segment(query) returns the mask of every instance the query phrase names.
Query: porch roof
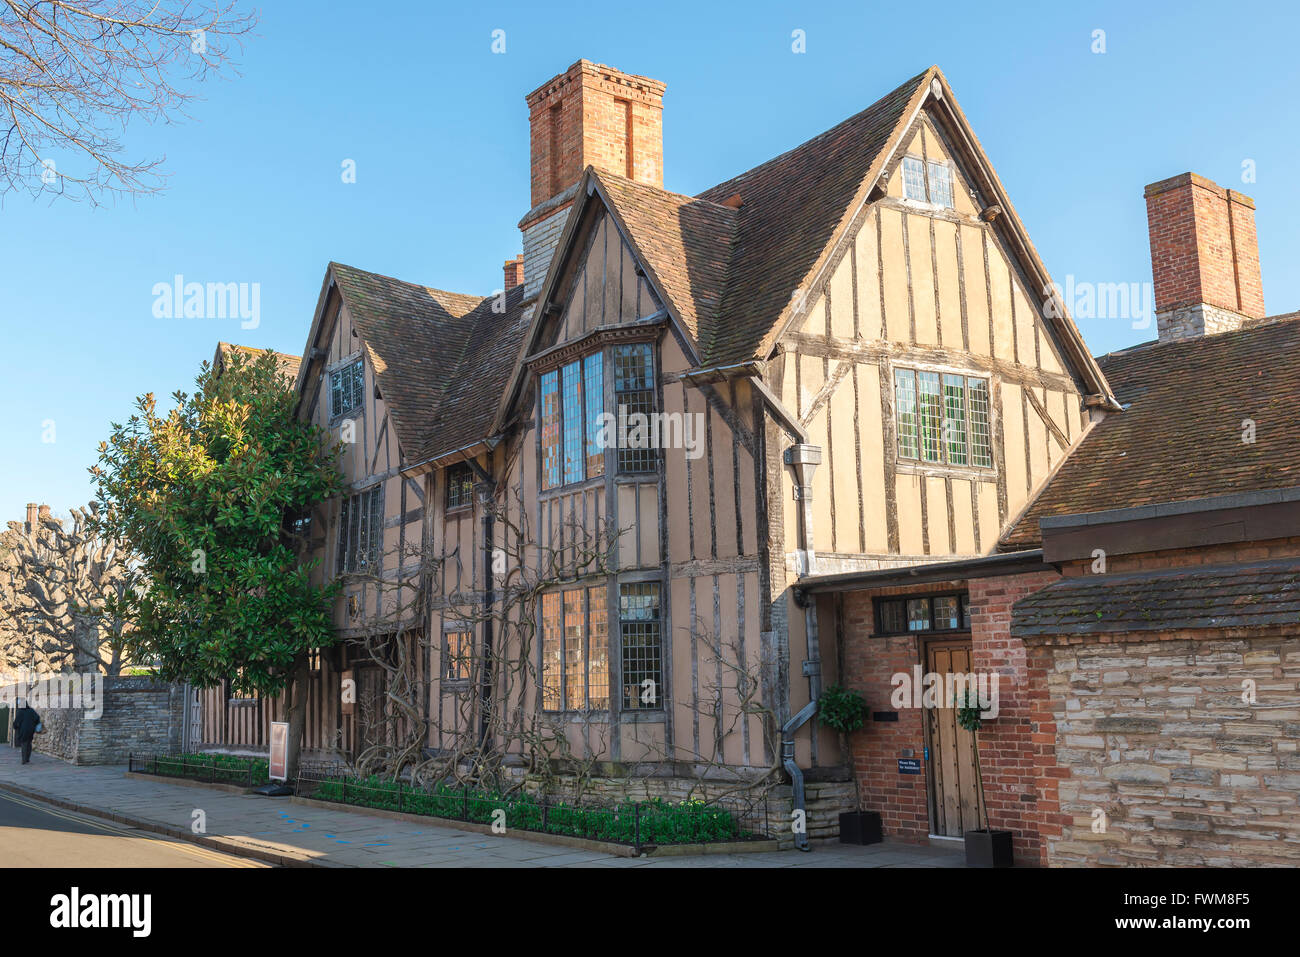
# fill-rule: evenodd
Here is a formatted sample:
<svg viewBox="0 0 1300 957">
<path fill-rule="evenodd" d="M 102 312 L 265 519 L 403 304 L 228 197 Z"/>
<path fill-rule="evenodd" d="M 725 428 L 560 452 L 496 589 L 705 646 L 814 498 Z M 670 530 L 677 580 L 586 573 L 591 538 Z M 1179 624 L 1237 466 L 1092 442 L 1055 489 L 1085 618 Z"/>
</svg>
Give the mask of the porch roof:
<svg viewBox="0 0 1300 957">
<path fill-rule="evenodd" d="M 1040 635 L 1081 635 L 1189 629 L 1229 629 L 1300 624 L 1300 557 L 1248 563 L 1215 565 L 1067 578 L 1043 588 L 1017 602 L 1013 609 L 1012 634 L 1017 637 Z"/>
<path fill-rule="evenodd" d="M 1054 566 L 1043 562 L 1043 549 L 1030 549 L 980 557 L 806 577 L 795 583 L 796 590 L 809 594 L 828 593 L 931 582 L 940 582 L 974 578 L 1055 570 Z"/>
</svg>

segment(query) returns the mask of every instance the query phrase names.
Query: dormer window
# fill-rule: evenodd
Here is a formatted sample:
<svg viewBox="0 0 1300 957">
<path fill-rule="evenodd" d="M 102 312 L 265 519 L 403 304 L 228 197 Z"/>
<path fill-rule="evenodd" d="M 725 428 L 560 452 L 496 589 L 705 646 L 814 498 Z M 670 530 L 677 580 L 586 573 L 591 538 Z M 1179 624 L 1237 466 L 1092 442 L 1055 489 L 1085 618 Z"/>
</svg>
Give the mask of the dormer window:
<svg viewBox="0 0 1300 957">
<path fill-rule="evenodd" d="M 463 462 L 450 466 L 447 471 L 446 506 L 447 511 L 469 506 L 472 502 L 474 475 L 469 465 Z"/>
<path fill-rule="evenodd" d="M 951 170 L 947 163 L 935 161 L 926 161 L 914 156 L 906 156 L 903 160 L 903 180 L 904 194 L 907 199 L 944 208 L 953 208 L 954 202 Z"/>
</svg>

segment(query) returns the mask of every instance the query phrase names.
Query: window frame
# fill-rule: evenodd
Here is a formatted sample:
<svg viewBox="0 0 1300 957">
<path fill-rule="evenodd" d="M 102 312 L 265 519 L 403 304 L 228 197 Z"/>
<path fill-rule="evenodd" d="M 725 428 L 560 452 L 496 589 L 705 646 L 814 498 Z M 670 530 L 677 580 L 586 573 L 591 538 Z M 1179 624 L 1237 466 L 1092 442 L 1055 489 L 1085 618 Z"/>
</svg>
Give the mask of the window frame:
<svg viewBox="0 0 1300 957">
<path fill-rule="evenodd" d="M 657 447 L 623 449 L 617 441 L 609 448 L 598 448 L 598 416 L 612 412 L 617 425 L 620 396 L 636 396 L 642 398 L 635 408 L 629 407 L 629 415 L 639 411 L 651 414 L 659 412 L 658 375 L 659 358 L 656 339 L 638 337 L 630 340 L 604 340 L 597 347 L 565 352 L 562 358 L 534 368 L 537 379 L 538 468 L 540 492 L 547 494 L 568 490 L 599 479 L 622 476 L 653 476 L 659 471 L 661 456 Z M 644 349 L 646 361 L 644 383 L 637 389 L 619 388 L 619 350 Z M 577 372 L 566 397 L 565 371 L 577 367 Z M 580 422 L 574 424 L 569 421 L 569 408 L 577 408 Z M 579 478 L 571 469 L 576 460 L 583 471 Z M 599 402 L 592 400 L 598 387 L 600 395 Z M 599 355 L 599 362 L 590 361 Z"/>
<path fill-rule="evenodd" d="M 909 594 L 877 596 L 873 597 L 874 637 L 918 636 L 969 634 L 971 630 L 970 621 L 970 602 L 968 590 L 949 590 Z M 958 628 L 935 628 L 935 601 L 944 598 L 956 598 L 958 605 Z M 908 628 L 908 603 L 917 600 L 929 601 L 928 627 L 917 629 Z M 886 628 L 884 606 L 893 603 L 902 603 L 904 628 L 900 630 Z"/>
<path fill-rule="evenodd" d="M 346 418 L 351 418 L 365 409 L 366 397 L 364 356 L 358 353 L 340 361 L 326 370 L 327 379 L 326 384 L 330 411 L 329 420 L 332 424 Z M 335 399 L 334 376 L 341 376 L 346 372 L 351 373 L 352 391 L 355 395 L 356 404 L 341 409 Z M 354 370 L 359 366 L 359 378 Z M 340 387 L 340 396 L 344 391 Z"/>
<path fill-rule="evenodd" d="M 955 210 L 956 180 L 955 172 L 952 162 L 947 159 L 931 159 L 923 155 L 909 153 L 904 155 L 900 163 L 900 171 L 903 187 L 903 198 L 905 202 L 916 203 L 936 209 Z M 934 180 L 931 174 L 933 169 L 943 169 L 947 176 L 947 203 L 935 200 Z M 909 193 L 908 163 L 919 164 L 920 183 L 924 195 L 920 198 Z"/>
<path fill-rule="evenodd" d="M 992 385 L 990 378 L 958 369 L 928 369 L 899 365 L 892 367 L 894 452 L 896 462 L 915 466 L 973 470 L 983 473 L 995 473 L 996 461 L 993 444 Z M 937 382 L 938 392 L 931 394 L 937 401 L 937 426 L 933 437 L 938 456 L 934 458 L 927 457 L 927 415 L 923 401 L 922 377 L 933 377 Z M 949 426 L 956 416 L 951 416 L 948 389 L 952 379 L 961 379 L 962 461 L 954 461 L 954 447 Z M 912 423 L 906 424 L 899 389 L 909 381 L 910 386 Z M 981 386 L 984 403 L 978 418 L 972 414 L 972 382 Z"/>
<path fill-rule="evenodd" d="M 624 714 L 662 713 L 666 711 L 664 678 L 667 658 L 664 640 L 665 636 L 664 599 L 666 591 L 662 580 L 655 578 L 620 581 L 617 585 L 617 606 L 616 611 L 618 627 L 619 659 L 620 712 Z M 626 626 L 652 622 L 656 627 L 655 661 L 656 669 L 653 673 L 639 668 L 640 677 L 630 686 L 639 690 L 629 698 L 627 694 L 629 687 L 629 661 Z M 641 618 L 629 618 L 624 616 L 623 600 L 625 590 L 649 587 L 655 588 L 656 615 L 653 619 Z M 652 704 L 646 704 L 640 701 L 640 684 L 647 676 L 656 682 L 656 701 Z"/>
<path fill-rule="evenodd" d="M 445 472 L 444 511 L 448 513 L 472 508 L 474 500 L 475 473 L 467 462 L 457 462 L 448 466 Z M 453 503 L 453 493 L 457 490 L 465 497 Z"/>
<path fill-rule="evenodd" d="M 440 680 L 443 684 L 463 685 L 472 680 L 474 649 L 474 630 L 467 622 L 446 623 L 443 628 L 441 645 Z M 459 654 L 452 654 L 452 635 L 459 637 L 456 643 Z"/>
<path fill-rule="evenodd" d="M 335 577 L 370 570 L 372 563 L 382 569 L 385 510 L 384 493 L 384 482 L 379 483 L 341 497 L 335 540 Z M 367 536 L 371 538 L 367 546 L 366 561 L 354 564 L 355 553 L 352 548 L 350 524 L 351 520 L 351 509 L 354 502 L 361 507 L 357 524 L 358 534 L 363 520 Z M 377 509 L 378 525 L 378 535 L 375 535 L 374 521 L 375 515 L 372 509 Z M 366 501 L 377 503 L 369 506 L 363 505 Z"/>
<path fill-rule="evenodd" d="M 538 619 L 539 693 L 542 714 L 556 716 L 579 714 L 608 714 L 611 710 L 612 647 L 610 641 L 610 620 L 608 604 L 608 582 L 587 580 L 570 583 L 547 591 L 540 596 L 537 611 Z M 569 670 L 566 596 L 575 593 L 581 596 L 582 635 L 580 640 L 579 671 L 582 687 L 582 704 L 576 707 L 571 705 L 570 668 Z M 554 674 L 558 682 L 554 693 L 558 698 L 558 707 L 548 706 L 550 672 L 547 657 L 548 626 L 547 601 L 558 601 L 558 657 Z M 593 676 L 604 678 L 603 704 L 593 704 L 602 700 L 600 695 L 593 696 Z M 599 642 L 603 633 L 603 655 L 595 658 L 592 653 L 593 637 Z M 602 607 L 596 610 L 592 597 L 599 594 Z M 603 671 L 596 665 L 603 660 Z"/>
</svg>

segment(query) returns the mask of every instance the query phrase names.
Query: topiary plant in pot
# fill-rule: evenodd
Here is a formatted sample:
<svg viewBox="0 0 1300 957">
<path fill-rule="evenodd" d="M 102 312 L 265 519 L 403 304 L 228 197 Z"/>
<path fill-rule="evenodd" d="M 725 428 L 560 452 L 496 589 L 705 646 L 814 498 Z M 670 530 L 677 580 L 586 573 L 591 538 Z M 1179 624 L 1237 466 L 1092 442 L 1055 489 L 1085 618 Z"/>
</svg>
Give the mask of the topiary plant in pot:
<svg viewBox="0 0 1300 957">
<path fill-rule="evenodd" d="M 839 732 L 842 755 L 849 756 L 848 737 L 850 733 L 859 729 L 865 724 L 868 713 L 867 703 L 861 696 L 838 685 L 831 685 L 823 690 L 818 703 L 818 715 L 820 723 Z M 840 842 L 864 845 L 879 843 L 882 839 L 881 820 L 878 812 L 858 811 L 839 814 Z"/>
<path fill-rule="evenodd" d="M 967 867 L 1012 867 L 1013 861 L 1012 832 L 1004 830 L 994 830 L 989 827 L 979 756 L 978 734 L 983 724 L 983 709 L 973 688 L 966 688 L 958 691 L 954 704 L 956 711 L 956 720 L 959 726 L 972 732 L 973 737 L 975 770 L 978 789 L 978 811 L 983 827 L 964 832 Z"/>
</svg>

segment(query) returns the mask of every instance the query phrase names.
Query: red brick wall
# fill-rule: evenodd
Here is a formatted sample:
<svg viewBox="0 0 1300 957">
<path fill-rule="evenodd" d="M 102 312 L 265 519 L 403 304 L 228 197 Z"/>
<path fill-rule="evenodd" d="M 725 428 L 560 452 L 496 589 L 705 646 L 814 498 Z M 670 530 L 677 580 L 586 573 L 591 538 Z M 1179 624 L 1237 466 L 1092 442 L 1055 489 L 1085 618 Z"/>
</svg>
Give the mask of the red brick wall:
<svg viewBox="0 0 1300 957">
<path fill-rule="evenodd" d="M 975 671 L 999 673 L 999 717 L 986 723 L 978 737 L 982 777 L 990 827 L 1012 831 L 1017 864 L 1046 863 L 1040 832 L 1044 827 L 1059 835 L 1060 822 L 1056 791 L 1055 728 L 1046 679 L 1051 654 L 1038 648 L 1031 659 L 1021 641 L 1010 636 L 1011 608 L 1017 600 L 1060 578 L 1054 572 L 970 580 L 972 665 Z M 881 813 L 885 836 L 899 841 L 926 842 L 929 834 L 928 775 L 899 775 L 896 762 L 906 748 L 921 758 L 925 747 L 923 711 L 911 708 L 898 711 L 898 722 L 871 722 L 850 737 L 851 760 L 862 808 Z M 844 684 L 864 695 L 871 711 L 891 710 L 892 676 L 923 663 L 915 636 L 874 638 L 873 598 L 879 595 L 934 592 L 962 586 L 962 582 L 846 594 L 844 602 Z"/>
<path fill-rule="evenodd" d="M 1196 174 L 1184 174 L 1146 187 L 1149 232 L 1157 313 L 1183 306 L 1204 303 L 1257 318 L 1265 315 L 1252 199 L 1234 190 L 1225 189 Z"/>
<path fill-rule="evenodd" d="M 534 207 L 576 183 L 587 164 L 654 186 L 663 187 L 662 123 L 662 99 L 665 87 L 663 83 L 582 60 L 526 97 L 530 111 L 531 175 L 531 202 Z"/>
<path fill-rule="evenodd" d="M 850 735 L 849 747 L 852 770 L 858 786 L 861 808 L 881 813 L 883 832 L 888 839 L 926 843 L 929 831 L 926 775 L 899 775 L 897 761 L 904 749 L 911 748 L 919 759 L 924 753 L 923 711 L 916 709 L 899 710 L 897 723 L 869 721 L 864 729 Z M 891 676 L 899 672 L 910 672 L 919 661 L 915 637 L 867 638 L 874 630 L 874 611 L 871 592 L 849 592 L 845 597 L 844 685 L 863 695 L 871 712 L 893 710 L 890 701 L 892 691 Z"/>
<path fill-rule="evenodd" d="M 999 717 L 985 723 L 977 737 L 987 813 L 991 829 L 1011 830 L 1017 863 L 1046 863 L 1040 838 L 1041 814 L 1055 814 L 1055 795 L 1040 790 L 1040 783 L 1055 763 L 1055 723 L 1047 701 L 1046 656 L 1030 662 L 1023 642 L 1010 636 L 1011 610 L 1015 602 L 1060 578 L 1053 571 L 1038 574 L 976 579 L 969 582 L 972 632 L 972 664 L 976 673 L 995 672 L 999 674 Z"/>
</svg>

